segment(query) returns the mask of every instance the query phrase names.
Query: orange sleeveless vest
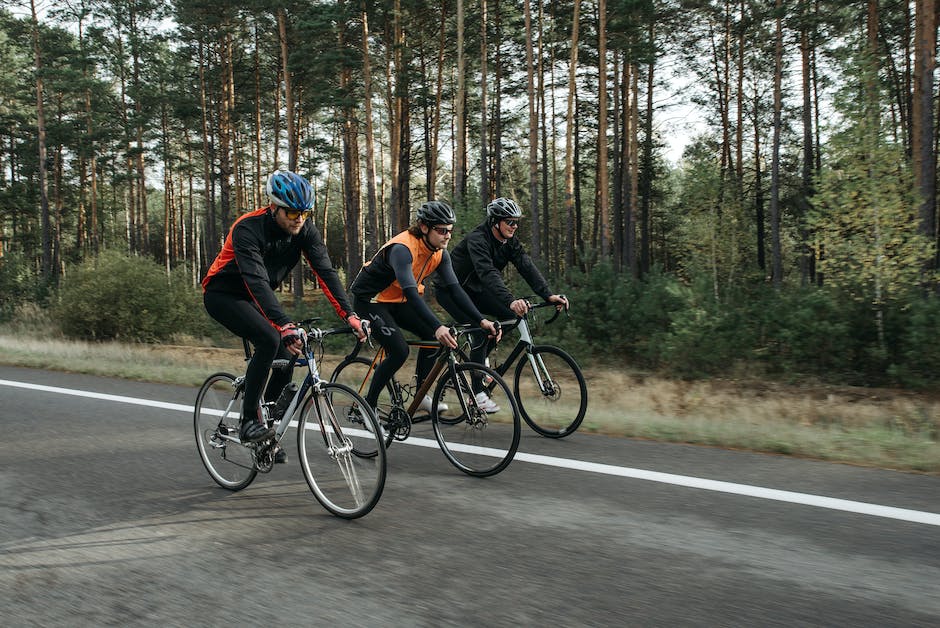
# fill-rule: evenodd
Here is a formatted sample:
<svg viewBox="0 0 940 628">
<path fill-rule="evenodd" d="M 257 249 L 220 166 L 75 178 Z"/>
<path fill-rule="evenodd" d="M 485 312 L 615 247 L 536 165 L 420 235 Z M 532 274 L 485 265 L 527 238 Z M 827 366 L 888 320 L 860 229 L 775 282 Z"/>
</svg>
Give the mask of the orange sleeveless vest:
<svg viewBox="0 0 940 628">
<path fill-rule="evenodd" d="M 414 236 L 406 230 L 390 239 L 382 248 L 383 249 L 393 244 L 404 244 L 410 251 L 413 258 L 412 271 L 417 283 L 418 294 L 423 296 L 424 290 L 423 280 L 435 271 L 440 263 L 443 256 L 443 250 L 431 251 L 421 239 Z M 394 280 L 389 286 L 376 295 L 374 301 L 389 303 L 400 303 L 406 301 L 402 289 L 398 281 Z"/>
</svg>

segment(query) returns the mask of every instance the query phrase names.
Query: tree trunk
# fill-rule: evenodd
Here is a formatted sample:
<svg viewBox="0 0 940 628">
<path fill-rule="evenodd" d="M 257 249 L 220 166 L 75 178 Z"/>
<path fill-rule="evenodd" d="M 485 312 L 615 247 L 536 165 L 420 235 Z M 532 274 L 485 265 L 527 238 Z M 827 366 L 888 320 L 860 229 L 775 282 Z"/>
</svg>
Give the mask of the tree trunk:
<svg viewBox="0 0 940 628">
<path fill-rule="evenodd" d="M 36 76 L 37 107 L 36 111 L 37 121 L 38 167 L 42 233 L 42 274 L 44 279 L 50 281 L 55 275 L 53 260 L 52 243 L 53 239 L 47 187 L 46 152 L 46 131 L 44 114 L 43 68 L 39 42 L 39 27 L 34 0 L 30 0 L 32 38 Z"/>
<path fill-rule="evenodd" d="M 503 94 L 502 90 L 503 66 L 502 48 L 503 34 L 499 0 L 494 0 L 495 14 L 494 27 L 496 36 L 495 55 L 495 66 L 492 122 L 491 126 L 492 130 L 491 169 L 491 198 L 503 197 L 502 184 L 502 139 L 504 131 L 502 123 L 502 108 Z"/>
<path fill-rule="evenodd" d="M 644 126 L 643 164 L 640 195 L 641 202 L 640 225 L 640 265 L 642 275 L 647 275 L 651 269 L 651 207 L 654 160 L 653 125 L 653 105 L 655 58 L 650 59 L 647 77 L 647 101 L 646 105 L 647 113 Z M 653 22 L 648 25 L 648 44 L 653 46 L 655 34 Z"/>
<path fill-rule="evenodd" d="M 912 140 L 915 181 L 921 196 L 920 215 L 920 232 L 934 242 L 936 236 L 936 156 L 934 152 L 933 79 L 936 63 L 936 25 L 937 9 L 935 0 L 915 0 L 915 28 Z"/>
<path fill-rule="evenodd" d="M 297 140 L 295 104 L 292 78 L 289 67 L 289 51 L 286 12 L 283 7 L 278 7 L 277 16 L 280 50 L 282 79 L 284 84 L 284 93 L 288 156 L 288 167 L 290 171 L 296 172 L 299 154 L 299 149 Z M 302 303 L 304 292 L 303 280 L 304 276 L 303 264 L 296 264 L 292 272 L 291 289 L 295 308 L 299 308 Z"/>
<path fill-rule="evenodd" d="M 387 53 L 385 69 L 386 75 L 386 101 L 389 114 L 389 178 L 391 185 L 389 202 L 388 221 L 392 231 L 400 231 L 399 226 L 403 221 L 407 222 L 407 217 L 399 217 L 399 210 L 400 203 L 399 198 L 400 191 L 397 185 L 399 175 L 402 126 L 397 93 L 398 88 L 395 83 L 401 62 L 400 35 L 400 0 L 395 0 L 392 21 L 386 28 L 391 28 L 391 34 L 386 36 L 391 40 L 391 45 L 387 47 Z"/>
<path fill-rule="evenodd" d="M 773 127 L 770 207 L 771 215 L 772 260 L 773 270 L 772 280 L 775 287 L 780 288 L 782 284 L 782 276 L 783 272 L 780 224 L 781 226 L 779 199 L 779 172 L 782 104 L 782 64 L 783 38 L 782 31 L 783 13 L 782 0 L 776 0 L 775 62 L 774 81 Z"/>
<path fill-rule="evenodd" d="M 232 173 L 231 160 L 232 114 L 228 94 L 230 90 L 229 80 L 232 75 L 230 68 L 232 64 L 232 48 L 231 35 L 225 34 L 221 42 L 220 51 L 221 91 L 219 100 L 217 104 L 220 112 L 218 136 L 219 146 L 219 160 L 220 210 L 223 233 L 227 232 L 233 220 L 231 193 L 231 177 Z"/>
<path fill-rule="evenodd" d="M 352 102 L 353 80 L 351 68 L 344 63 L 340 68 L 339 91 L 344 98 L 342 121 L 343 127 L 342 139 L 343 145 L 342 169 L 344 196 L 344 229 L 346 249 L 346 264 L 347 274 L 357 272 L 362 264 L 360 233 L 361 207 L 361 186 L 359 176 L 358 122 L 356 116 L 356 107 Z M 344 50 L 346 45 L 346 33 L 347 25 L 344 19 L 338 26 L 338 50 Z"/>
<path fill-rule="evenodd" d="M 198 47 L 198 69 L 200 98 L 202 153 L 204 185 L 204 200 L 206 208 L 206 224 L 204 241 L 211 249 L 207 252 L 212 254 L 220 248 L 221 244 L 217 229 L 217 218 L 212 193 L 214 186 L 210 132 L 211 125 L 209 120 L 210 110 L 208 102 L 205 75 L 206 60 L 204 52 L 204 42 L 200 39 Z"/>
<path fill-rule="evenodd" d="M 810 18 L 807 8 L 808 0 L 802 0 L 800 7 L 801 19 L 800 39 L 803 109 L 802 113 L 803 135 L 803 154 L 800 211 L 802 215 L 800 216 L 801 280 L 803 284 L 811 284 L 815 282 L 814 256 L 805 214 L 809 209 L 810 200 L 813 196 L 814 157 L 812 93 L 811 58 L 811 46 L 815 45 L 810 41 L 809 22 Z"/>
<path fill-rule="evenodd" d="M 766 240 L 763 187 L 762 176 L 762 163 L 760 134 L 762 126 L 760 122 L 758 113 L 760 104 L 759 88 L 755 83 L 754 87 L 753 106 L 754 150 L 754 194 L 757 264 L 759 269 L 766 272 Z"/>
<path fill-rule="evenodd" d="M 533 31 L 531 21 L 531 0 L 523 0 L 526 42 L 526 61 L 528 112 L 528 134 L 529 150 L 528 154 L 530 233 L 530 254 L 537 264 L 541 263 L 540 221 L 538 195 L 538 119 L 536 109 L 536 99 L 534 75 L 535 71 L 533 49 Z"/>
<path fill-rule="evenodd" d="M 261 69 L 260 48 L 261 44 L 260 25 L 256 21 L 254 32 L 255 37 L 254 70 L 255 101 L 254 112 L 254 149 L 255 154 L 254 165 L 254 182 L 252 198 L 252 208 L 256 208 L 265 204 L 264 198 L 266 181 L 262 177 L 261 157 L 262 153 L 262 105 L 264 101 L 261 86 Z"/>
<path fill-rule="evenodd" d="M 427 195 L 429 199 L 437 198 L 436 185 L 438 174 L 439 152 L 439 140 L 441 121 L 441 109 L 443 98 L 443 75 L 445 52 L 447 43 L 446 34 L 446 3 L 441 3 L 441 10 L 438 48 L 435 99 L 434 108 L 431 123 L 428 174 L 428 186 Z"/>
<path fill-rule="evenodd" d="M 488 151 L 488 136 L 487 127 L 488 99 L 487 82 L 488 78 L 487 61 L 487 7 L 486 0 L 480 0 L 481 6 L 481 33 L 481 52 L 480 59 L 481 69 L 480 96 L 481 100 L 480 119 L 480 201 L 482 206 L 486 206 L 490 199 L 489 160 Z"/>
<path fill-rule="evenodd" d="M 606 0 L 598 0 L 598 125 L 597 148 L 598 152 L 597 163 L 597 194 L 596 198 L 599 217 L 600 256 L 604 261 L 609 259 L 610 222 L 609 211 L 609 188 L 607 126 L 607 101 L 606 8 Z"/>
<path fill-rule="evenodd" d="M 566 126 L 565 195 L 566 231 L 565 261 L 569 270 L 573 266 L 575 259 L 576 236 L 575 213 L 575 173 L 574 162 L 575 144 L 574 140 L 575 120 L 575 95 L 577 90 L 576 71 L 578 52 L 578 29 L 580 6 L 580 0 L 574 0 L 572 23 L 568 85 Z"/>
<path fill-rule="evenodd" d="M 738 198 L 743 207 L 744 169 L 743 146 L 744 142 L 744 101 L 745 51 L 746 46 L 745 31 L 746 9 L 746 0 L 740 0 L 739 21 L 737 72 L 737 93 L 736 100 L 737 116 L 735 148 L 736 146 L 735 161 L 736 187 Z"/>
<path fill-rule="evenodd" d="M 366 2 L 361 0 L 362 31 L 363 77 L 364 99 L 366 162 L 367 206 L 366 213 L 366 234 L 367 248 L 369 252 L 377 251 L 380 243 L 379 237 L 374 144 L 374 134 L 372 112 L 372 82 L 370 57 L 368 41 L 369 37 L 368 14 Z M 358 267 L 350 266 L 348 270 L 351 274 L 357 271 Z"/>
<path fill-rule="evenodd" d="M 466 191 L 466 176 L 467 172 L 466 163 L 466 120 L 465 116 L 466 96 L 465 60 L 464 47 L 464 0 L 457 0 L 457 81 L 455 101 L 455 119 L 456 125 L 454 189 L 453 200 L 456 205 L 462 206 Z"/>
<path fill-rule="evenodd" d="M 136 223 L 138 227 L 138 252 L 149 252 L 149 225 L 146 192 L 146 176 L 144 159 L 145 147 L 144 139 L 145 129 L 143 110 L 143 82 L 141 78 L 140 61 L 141 53 L 139 47 L 141 36 L 137 23 L 138 15 L 132 4 L 128 13 L 130 27 L 129 38 L 131 43 L 132 65 L 132 82 L 134 89 L 134 100 L 136 144 L 135 152 L 136 186 L 138 196 L 137 205 L 139 212 Z"/>
<path fill-rule="evenodd" d="M 543 3 L 539 2 L 538 22 L 539 26 L 539 42 L 537 70 L 540 126 L 541 131 L 542 163 L 542 196 L 541 213 L 543 258 L 546 264 L 553 267 L 553 257 L 557 257 L 557 248 L 552 247 L 550 241 L 550 228 L 551 218 L 554 214 L 555 205 L 549 205 L 549 165 L 551 163 L 552 181 L 554 185 L 555 161 L 548 159 L 549 147 L 547 131 L 548 127 L 545 98 L 545 83 L 544 56 L 542 44 L 544 37 L 544 20 Z M 552 153 L 554 154 L 554 140 L 555 134 L 553 133 Z M 554 200 L 555 191 L 553 186 L 552 193 L 552 199 Z M 554 80 L 551 84 L 554 90 Z M 551 69 L 552 79 L 554 74 Z"/>
</svg>

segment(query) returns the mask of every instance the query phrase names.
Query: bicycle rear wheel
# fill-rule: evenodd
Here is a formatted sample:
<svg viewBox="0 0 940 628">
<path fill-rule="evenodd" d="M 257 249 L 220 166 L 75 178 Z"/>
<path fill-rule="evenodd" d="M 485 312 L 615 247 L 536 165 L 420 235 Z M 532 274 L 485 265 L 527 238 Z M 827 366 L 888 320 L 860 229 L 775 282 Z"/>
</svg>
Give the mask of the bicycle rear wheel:
<svg viewBox="0 0 940 628">
<path fill-rule="evenodd" d="M 299 458 L 305 479 L 317 500 L 334 515 L 349 519 L 361 517 L 373 509 L 383 492 L 386 475 L 386 455 L 383 440 L 375 435 L 381 433 L 373 412 L 362 397 L 346 386 L 336 383 L 322 383 L 319 390 L 314 390 L 304 404 L 298 423 L 297 431 Z M 374 452 L 371 456 L 361 455 L 363 451 Z"/>
<path fill-rule="evenodd" d="M 341 362 L 335 369 L 331 377 L 331 382 L 344 384 L 364 398 L 368 392 L 374 370 L 370 360 L 360 357 L 355 357 Z M 385 423 L 394 411 L 394 390 L 391 380 L 380 393 L 378 400 L 374 409 L 379 423 L 383 427 L 384 443 L 386 447 L 390 446 L 394 439 L 394 432 L 384 429 Z"/>
<path fill-rule="evenodd" d="M 575 360 L 567 353 L 558 347 L 547 345 L 538 345 L 531 348 L 531 359 L 524 353 L 517 364 L 514 380 L 514 390 L 523 419 L 536 432 L 549 438 L 562 438 L 574 432 L 582 423 L 587 409 L 588 395 L 584 377 Z"/>
<path fill-rule="evenodd" d="M 245 488 L 254 480 L 257 474 L 251 450 L 238 442 L 238 429 L 241 407 L 241 389 L 235 387 L 235 377 L 228 373 L 215 373 L 205 380 L 197 395 L 194 414 L 194 425 L 197 448 L 202 462 L 212 478 L 223 488 L 235 491 Z"/>
<path fill-rule="evenodd" d="M 448 369 L 440 377 L 433 396 L 431 414 L 434 433 L 446 458 L 459 469 L 469 475 L 480 477 L 491 476 L 505 469 L 512 460 L 518 447 L 521 429 L 517 406 L 510 390 L 501 377 L 493 370 L 480 364 L 467 362 L 454 365 L 454 370 Z M 471 382 L 484 376 L 493 379 L 490 399 L 499 407 L 498 411 L 487 413 L 479 407 L 472 391 Z M 435 412 L 442 402 L 448 405 L 448 410 Z"/>
</svg>

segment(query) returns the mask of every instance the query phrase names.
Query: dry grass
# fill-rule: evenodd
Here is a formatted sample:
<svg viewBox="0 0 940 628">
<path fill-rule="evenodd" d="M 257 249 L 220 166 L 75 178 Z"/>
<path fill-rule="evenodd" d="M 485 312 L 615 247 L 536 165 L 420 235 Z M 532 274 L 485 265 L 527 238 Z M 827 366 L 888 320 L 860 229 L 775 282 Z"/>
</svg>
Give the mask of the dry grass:
<svg viewBox="0 0 940 628">
<path fill-rule="evenodd" d="M 794 386 L 760 380 L 748 381 L 713 380 L 688 382 L 640 375 L 614 369 L 593 369 L 586 372 L 590 399 L 589 410 L 581 431 L 787 454 L 897 469 L 940 473 L 940 400 L 936 396 L 893 390 L 810 385 Z M 193 386 L 198 386 L 209 373 L 220 370 L 238 373 L 244 369 L 243 350 L 181 344 L 177 345 L 131 345 L 116 343 L 96 343 L 34 338 L 34 334 L 0 334 L 0 363 Z M 346 346 L 337 346 L 325 357 L 323 369 L 327 374 L 340 359 Z"/>
<path fill-rule="evenodd" d="M 826 386 L 791 386 L 765 381 L 677 381 L 606 370 L 587 373 L 591 398 L 590 411 L 582 429 L 628 436 L 788 454 L 897 469 L 940 472 L 940 400 L 936 396 L 895 390 Z"/>
</svg>

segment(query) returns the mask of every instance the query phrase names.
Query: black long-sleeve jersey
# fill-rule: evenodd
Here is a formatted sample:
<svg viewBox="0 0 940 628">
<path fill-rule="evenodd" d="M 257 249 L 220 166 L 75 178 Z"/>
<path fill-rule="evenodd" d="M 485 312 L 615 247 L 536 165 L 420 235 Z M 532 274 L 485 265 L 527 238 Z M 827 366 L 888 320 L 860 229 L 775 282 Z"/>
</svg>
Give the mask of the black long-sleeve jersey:
<svg viewBox="0 0 940 628">
<path fill-rule="evenodd" d="M 511 261 L 531 288 L 540 297 L 547 299 L 552 293 L 547 282 L 524 249 L 517 236 L 502 242 L 495 237 L 488 222 L 484 222 L 464 237 L 451 252 L 452 266 L 459 282 L 464 289 L 474 292 L 488 292 L 507 306 L 515 299 L 506 286 L 501 273 Z"/>
<path fill-rule="evenodd" d="M 279 227 L 271 214 L 269 205 L 238 217 L 227 235 L 223 247 L 202 281 L 202 289 L 244 295 L 252 299 L 265 317 L 278 327 L 290 322 L 274 292 L 298 262 L 302 253 L 317 277 L 324 293 L 340 317 L 345 320 L 353 311 L 336 271 L 333 267 L 321 235 L 311 220 L 305 221 L 299 233 L 294 237 Z"/>
</svg>

